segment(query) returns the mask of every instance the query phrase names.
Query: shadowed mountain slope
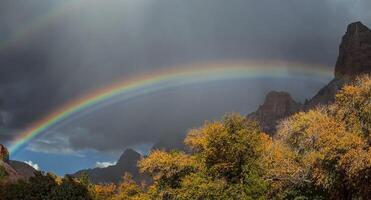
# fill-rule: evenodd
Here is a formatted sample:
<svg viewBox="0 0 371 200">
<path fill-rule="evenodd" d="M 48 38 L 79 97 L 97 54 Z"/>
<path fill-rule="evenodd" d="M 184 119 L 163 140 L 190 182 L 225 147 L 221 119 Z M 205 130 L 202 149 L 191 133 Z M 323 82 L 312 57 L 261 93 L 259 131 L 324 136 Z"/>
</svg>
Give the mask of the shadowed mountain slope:
<svg viewBox="0 0 371 200">
<path fill-rule="evenodd" d="M 115 165 L 109 166 L 105 168 L 97 168 L 82 170 L 77 172 L 72 176 L 78 177 L 85 173 L 87 174 L 89 178 L 92 183 L 119 183 L 123 175 L 127 172 L 131 174 L 135 180 L 140 181 L 138 180 L 143 180 L 146 178 L 142 175 L 140 175 L 137 167 L 137 163 L 141 157 L 139 153 L 131 149 L 126 149 L 119 159 Z"/>
</svg>

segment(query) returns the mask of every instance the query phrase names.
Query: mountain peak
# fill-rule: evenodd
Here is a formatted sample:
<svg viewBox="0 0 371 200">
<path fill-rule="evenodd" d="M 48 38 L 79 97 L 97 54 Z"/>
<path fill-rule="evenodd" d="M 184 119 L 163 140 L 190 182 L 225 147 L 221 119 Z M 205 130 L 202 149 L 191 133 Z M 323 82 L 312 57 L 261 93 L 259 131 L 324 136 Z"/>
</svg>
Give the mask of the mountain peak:
<svg viewBox="0 0 371 200">
<path fill-rule="evenodd" d="M 137 162 L 140 160 L 141 156 L 139 153 L 132 149 L 128 148 L 123 153 L 118 160 L 116 164 L 105 168 L 96 168 L 92 169 L 80 170 L 71 176 L 79 177 L 82 173 L 87 173 L 90 179 L 94 183 L 118 183 L 121 179 L 125 172 L 129 172 L 134 178 L 134 180 L 145 180 L 149 178 L 140 174 L 137 167 Z"/>
<path fill-rule="evenodd" d="M 127 165 L 129 163 L 133 163 L 131 162 L 136 161 L 140 159 L 141 155 L 137 152 L 134 150 L 130 148 L 126 149 L 120 157 L 118 161 L 117 160 L 117 165 Z"/>
<path fill-rule="evenodd" d="M 335 70 L 335 78 L 344 79 L 352 79 L 357 76 L 361 74 L 371 73 L 371 30 L 360 22 L 355 22 L 348 25 L 347 30 L 345 34 L 342 39 L 339 49 L 339 55 L 336 63 Z"/>
<path fill-rule="evenodd" d="M 346 35 L 352 35 L 370 31 L 370 29 L 359 21 L 355 22 L 354 22 L 348 25 L 346 33 Z"/>
<path fill-rule="evenodd" d="M 294 113 L 302 109 L 302 105 L 294 101 L 289 93 L 285 92 L 272 91 L 267 94 L 263 105 L 260 106 L 257 111 L 248 115 L 249 118 L 256 120 L 260 123 L 262 130 L 272 135 L 275 131 L 276 126 L 279 120 L 289 116 Z"/>
<path fill-rule="evenodd" d="M 281 91 L 270 91 L 266 96 L 265 100 L 265 104 L 270 102 L 278 100 L 281 101 L 291 101 L 292 99 L 291 95 L 289 93 Z"/>
</svg>

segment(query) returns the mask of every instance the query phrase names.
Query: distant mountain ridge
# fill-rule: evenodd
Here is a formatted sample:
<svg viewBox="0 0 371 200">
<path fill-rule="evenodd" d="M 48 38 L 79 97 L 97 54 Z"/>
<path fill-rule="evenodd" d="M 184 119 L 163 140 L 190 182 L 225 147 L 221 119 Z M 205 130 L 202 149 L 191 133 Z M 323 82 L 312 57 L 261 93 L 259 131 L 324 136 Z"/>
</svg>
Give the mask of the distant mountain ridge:
<svg viewBox="0 0 371 200">
<path fill-rule="evenodd" d="M 123 175 L 127 172 L 131 174 L 136 181 L 145 180 L 146 178 L 145 176 L 140 174 L 137 167 L 137 163 L 142 156 L 137 152 L 131 149 L 126 149 L 120 157 L 115 165 L 109 166 L 105 168 L 97 168 L 81 170 L 73 174 L 74 177 L 78 177 L 85 173 L 87 174 L 89 178 L 92 183 L 119 183 Z"/>
</svg>

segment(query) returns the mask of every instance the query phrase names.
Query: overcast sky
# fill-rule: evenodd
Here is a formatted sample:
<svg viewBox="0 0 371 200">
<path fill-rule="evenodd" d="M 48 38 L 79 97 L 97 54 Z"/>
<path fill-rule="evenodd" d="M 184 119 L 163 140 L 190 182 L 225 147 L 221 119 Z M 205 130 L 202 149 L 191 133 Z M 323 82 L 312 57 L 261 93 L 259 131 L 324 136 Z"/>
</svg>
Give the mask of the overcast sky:
<svg viewBox="0 0 371 200">
<path fill-rule="evenodd" d="M 91 90 L 111 83 L 115 80 L 158 69 L 170 68 L 202 62 L 217 63 L 221 61 L 250 60 L 295 62 L 326 66 L 332 70 L 337 57 L 338 46 L 348 23 L 359 21 L 371 27 L 371 2 L 367 0 L 317 0 L 305 1 L 283 0 L 279 1 L 267 0 L 122 0 L 84 0 L 34 0 L 30 1 L 4 0 L 0 3 L 0 142 L 7 143 L 29 124 L 66 102 Z M 95 162 L 112 162 L 126 147 L 134 147 L 145 152 L 151 144 L 168 135 L 184 134 L 189 129 L 202 124 L 204 120 L 218 119 L 223 113 L 233 111 L 245 114 L 255 110 L 262 102 L 266 93 L 271 90 L 289 91 L 296 100 L 301 101 L 314 95 L 329 80 L 311 81 L 290 77 L 286 79 L 261 79 L 238 81 L 227 81 L 189 86 L 142 96 L 112 105 L 71 122 L 31 143 L 15 159 L 26 160 L 38 164 L 41 169 L 63 173 L 86 167 L 93 167 Z M 86 159 L 66 169 L 58 167 L 57 161 Z"/>
</svg>

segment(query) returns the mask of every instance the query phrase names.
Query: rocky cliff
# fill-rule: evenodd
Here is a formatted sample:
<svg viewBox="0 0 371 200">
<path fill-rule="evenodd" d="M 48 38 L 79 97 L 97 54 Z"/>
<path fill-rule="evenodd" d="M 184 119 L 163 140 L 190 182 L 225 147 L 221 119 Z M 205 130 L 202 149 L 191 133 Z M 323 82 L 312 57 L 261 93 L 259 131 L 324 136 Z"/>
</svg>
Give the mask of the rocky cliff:
<svg viewBox="0 0 371 200">
<path fill-rule="evenodd" d="M 334 75 L 334 79 L 330 83 L 324 87 L 305 105 L 306 109 L 312 108 L 320 104 L 327 104 L 333 102 L 335 97 L 336 92 L 346 83 L 352 80 L 357 76 L 363 74 L 371 74 L 371 30 L 364 25 L 360 22 L 355 22 L 348 25 L 347 30 L 345 34 L 342 39 L 339 49 L 339 53 L 338 58 L 336 62 Z"/>
<path fill-rule="evenodd" d="M 348 25 L 347 30 L 341 41 L 338 58 L 335 66 L 334 79 L 320 90 L 316 95 L 303 105 L 298 104 L 292 99 L 288 93 L 280 92 L 282 93 L 272 92 L 268 94 L 264 103 L 257 111 L 247 116 L 258 121 L 264 131 L 270 134 L 274 134 L 276 125 L 278 121 L 291 115 L 296 112 L 313 108 L 318 105 L 323 104 L 328 104 L 334 101 L 335 95 L 339 89 L 341 89 L 344 84 L 352 80 L 359 75 L 364 74 L 371 74 L 371 30 L 360 22 L 355 22 Z"/>
<path fill-rule="evenodd" d="M 247 116 L 250 118 L 258 121 L 263 131 L 269 134 L 273 134 L 275 132 L 275 128 L 278 122 L 278 121 L 291 115 L 296 112 L 300 111 L 302 108 L 301 104 L 294 101 L 290 95 L 286 92 L 279 92 L 273 91 L 268 93 L 263 104 L 259 107 L 257 111 L 250 114 Z"/>
<path fill-rule="evenodd" d="M 27 179 L 33 176 L 37 170 L 35 169 L 31 166 L 26 163 L 19 161 L 11 160 L 10 159 L 8 163 L 18 174 Z"/>
<path fill-rule="evenodd" d="M 345 34 L 342 39 L 339 49 L 339 53 L 335 68 L 335 78 L 344 79 L 351 79 L 358 75 L 367 73 L 371 73 L 371 30 L 360 22 L 355 22 L 348 25 L 347 30 Z"/>
</svg>

